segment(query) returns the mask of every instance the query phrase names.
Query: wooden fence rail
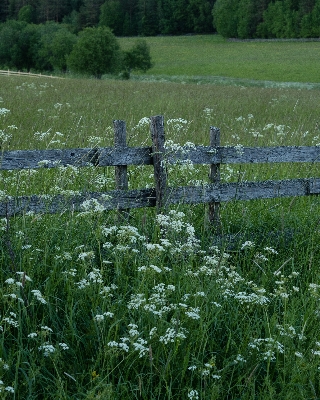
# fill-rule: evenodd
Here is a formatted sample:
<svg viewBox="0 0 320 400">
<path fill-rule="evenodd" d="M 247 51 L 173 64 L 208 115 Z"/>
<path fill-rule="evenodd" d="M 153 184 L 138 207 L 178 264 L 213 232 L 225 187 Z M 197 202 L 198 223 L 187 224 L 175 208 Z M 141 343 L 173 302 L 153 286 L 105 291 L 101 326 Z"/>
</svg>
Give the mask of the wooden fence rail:
<svg viewBox="0 0 320 400">
<path fill-rule="evenodd" d="M 8 70 L 0 70 L 0 75 L 11 76 L 20 76 L 37 77 L 56 78 L 60 79 L 64 79 L 64 78 L 56 76 L 50 75 L 37 74 L 29 72 L 14 71 Z"/>
<path fill-rule="evenodd" d="M 182 203 L 186 204 L 209 203 L 209 220 L 218 227 L 220 202 L 232 200 L 247 200 L 269 198 L 315 195 L 320 193 L 320 178 L 314 178 L 225 183 L 220 182 L 220 164 L 304 162 L 320 162 L 320 147 L 315 146 L 265 147 L 256 148 L 246 147 L 220 147 L 220 130 L 214 127 L 210 127 L 210 146 L 197 146 L 187 152 L 168 152 L 165 148 L 164 120 L 162 116 L 150 117 L 150 126 L 152 142 L 152 147 L 136 148 L 127 147 L 125 121 L 114 121 L 115 146 L 102 148 L 83 148 L 56 150 L 32 150 L 2 151 L 0 165 L 1 170 L 45 168 L 53 168 L 59 165 L 73 165 L 79 167 L 91 165 L 96 167 L 115 166 L 116 190 L 105 192 L 90 192 L 70 197 L 59 195 L 52 196 L 40 195 L 13 197 L 8 196 L 0 202 L 0 216 L 8 216 L 31 211 L 37 213 L 57 213 L 67 210 L 80 212 L 82 203 L 88 199 L 97 199 L 107 210 L 116 209 L 126 211 L 131 208 L 152 207 L 162 208 L 170 204 Z M 166 163 L 189 160 L 196 164 L 209 164 L 209 182 L 206 186 L 171 187 L 167 186 Z M 154 165 L 155 187 L 150 189 L 128 190 L 127 165 Z"/>
</svg>

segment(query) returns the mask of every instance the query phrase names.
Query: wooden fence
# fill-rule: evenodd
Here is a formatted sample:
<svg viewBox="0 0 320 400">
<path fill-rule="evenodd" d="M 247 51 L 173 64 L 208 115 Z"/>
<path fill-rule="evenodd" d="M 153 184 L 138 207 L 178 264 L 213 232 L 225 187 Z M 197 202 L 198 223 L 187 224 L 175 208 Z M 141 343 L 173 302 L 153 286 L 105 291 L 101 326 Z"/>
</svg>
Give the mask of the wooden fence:
<svg viewBox="0 0 320 400">
<path fill-rule="evenodd" d="M 36 77 L 40 77 L 53 78 L 64 79 L 64 78 L 56 76 L 50 75 L 37 74 L 28 72 L 15 71 L 7 70 L 0 70 L 0 75 L 11 76 L 19 76 Z"/>
<path fill-rule="evenodd" d="M 164 118 L 160 116 L 150 117 L 150 124 L 152 147 L 135 148 L 126 146 L 126 122 L 118 120 L 114 121 L 115 146 L 105 148 L 87 148 L 48 150 L 3 151 L 1 155 L 0 169 L 7 170 L 44 167 L 53 168 L 58 160 L 60 165 L 73 165 L 79 167 L 92 165 L 96 167 L 115 166 L 116 190 L 105 192 L 88 192 L 71 198 L 63 195 L 47 196 L 36 195 L 4 198 L 0 203 L 0 215 L 9 217 L 16 214 L 28 212 L 43 213 L 58 213 L 66 210 L 81 211 L 81 204 L 88 199 L 97 199 L 108 210 L 115 209 L 122 210 L 156 206 L 159 210 L 170 204 L 184 203 L 188 204 L 209 203 L 209 220 L 215 224 L 219 225 L 219 203 L 231 200 L 246 200 L 282 197 L 316 195 L 320 193 L 320 178 L 315 178 L 226 183 L 220 182 L 220 164 L 304 162 L 320 162 L 320 147 L 291 146 L 267 147 L 220 147 L 220 132 L 218 128 L 210 127 L 210 146 L 197 146 L 187 152 L 166 152 L 165 145 Z M 189 160 L 196 164 L 208 164 L 210 184 L 203 186 L 169 187 L 167 184 L 166 163 L 174 163 L 179 160 Z M 127 165 L 154 165 L 155 188 L 136 190 L 128 190 Z"/>
</svg>

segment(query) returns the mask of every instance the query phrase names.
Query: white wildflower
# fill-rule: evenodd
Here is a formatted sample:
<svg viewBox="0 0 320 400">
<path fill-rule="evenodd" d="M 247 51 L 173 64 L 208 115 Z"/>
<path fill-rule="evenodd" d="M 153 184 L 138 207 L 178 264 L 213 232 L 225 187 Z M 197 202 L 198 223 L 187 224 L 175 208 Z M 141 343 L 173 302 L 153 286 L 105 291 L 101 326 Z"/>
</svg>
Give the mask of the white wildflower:
<svg viewBox="0 0 320 400">
<path fill-rule="evenodd" d="M 69 349 L 69 346 L 67 344 L 63 343 L 59 343 L 59 346 L 63 349 L 61 350 L 65 350 L 64 351 Z"/>
<path fill-rule="evenodd" d="M 47 342 L 42 345 L 38 347 L 39 352 L 40 351 L 43 351 L 44 356 L 47 357 L 51 354 L 55 352 L 56 351 L 55 347 Z"/>
<path fill-rule="evenodd" d="M 197 400 L 199 399 L 199 395 L 197 390 L 192 390 L 188 392 L 188 398 L 191 400 Z"/>
<path fill-rule="evenodd" d="M 33 294 L 38 301 L 43 304 L 47 304 L 46 300 L 43 297 L 40 291 L 38 290 L 31 290 L 31 294 L 32 292 Z"/>
<path fill-rule="evenodd" d="M 253 248 L 255 245 L 255 243 L 251 241 L 247 241 L 243 243 L 241 247 L 241 251 L 242 250 L 246 248 Z"/>
</svg>

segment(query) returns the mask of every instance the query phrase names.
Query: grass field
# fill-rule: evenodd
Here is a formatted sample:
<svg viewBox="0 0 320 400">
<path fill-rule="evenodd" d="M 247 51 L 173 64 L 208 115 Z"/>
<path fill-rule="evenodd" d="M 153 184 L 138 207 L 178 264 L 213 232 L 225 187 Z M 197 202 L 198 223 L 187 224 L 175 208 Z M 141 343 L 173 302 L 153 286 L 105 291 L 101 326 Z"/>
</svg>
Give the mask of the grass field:
<svg viewBox="0 0 320 400">
<path fill-rule="evenodd" d="M 143 399 L 147 400 L 178 399 L 263 399 L 320 399 L 320 341 L 319 198 L 297 198 L 225 203 L 221 206 L 222 233 L 239 239 L 230 247 L 216 246 L 216 238 L 205 220 L 205 207 L 177 205 L 157 216 L 154 209 L 132 210 L 129 221 L 119 221 L 116 212 L 106 212 L 94 202 L 85 202 L 81 213 L 62 213 L 54 216 L 26 214 L 0 220 L 0 399 Z M 315 145 L 320 143 L 319 110 L 320 91 L 290 88 L 270 88 L 245 86 L 134 81 L 0 77 L 0 134 L 2 150 L 108 146 L 113 144 L 112 119 L 123 119 L 127 122 L 128 138 L 130 146 L 151 145 L 147 116 L 161 114 L 165 116 L 166 139 L 182 145 L 187 142 L 208 145 L 210 124 L 221 128 L 222 145 Z M 83 190 L 105 191 L 114 187 L 114 172 L 112 168 L 86 168 L 58 167 L 55 171 L 44 168 L 0 173 L 0 197 L 37 193 L 70 195 Z M 318 176 L 318 165 L 271 165 L 223 166 L 221 172 L 222 181 L 260 180 Z M 178 165 L 169 171 L 169 185 L 206 184 L 208 167 Z M 153 186 L 152 168 L 129 168 L 130 188 Z M 186 38 L 170 38 L 169 44 Z M 283 73 L 278 79 L 284 82 L 287 75 Z M 258 79 L 272 79 L 262 74 Z M 254 78 L 249 73 L 242 78 Z"/>
<path fill-rule="evenodd" d="M 170 80 L 173 76 L 177 78 L 183 76 L 186 81 L 194 77 L 205 82 L 210 78 L 213 82 L 218 81 L 218 77 L 232 78 L 236 83 L 244 79 L 244 84 L 253 80 L 264 81 L 315 83 L 320 83 L 319 65 L 320 59 L 320 42 L 287 42 L 283 41 L 263 42 L 230 42 L 217 35 L 196 35 L 194 36 L 162 37 L 154 37 L 146 38 L 151 50 L 151 54 L 154 61 L 154 67 L 148 72 L 147 76 L 160 77 Z M 135 38 L 119 38 L 121 46 L 125 48 L 130 47 L 134 42 Z"/>
</svg>

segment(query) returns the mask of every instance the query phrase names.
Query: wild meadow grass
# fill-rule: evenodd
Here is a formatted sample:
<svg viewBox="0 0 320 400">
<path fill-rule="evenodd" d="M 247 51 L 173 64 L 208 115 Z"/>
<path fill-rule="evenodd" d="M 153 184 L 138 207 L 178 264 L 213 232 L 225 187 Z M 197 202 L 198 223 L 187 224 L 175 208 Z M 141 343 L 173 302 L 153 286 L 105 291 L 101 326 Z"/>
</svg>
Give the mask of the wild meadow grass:
<svg viewBox="0 0 320 400">
<path fill-rule="evenodd" d="M 159 75 L 164 79 L 170 80 L 174 75 L 177 80 L 181 75 L 186 82 L 190 81 L 191 77 L 197 77 L 197 81 L 205 81 L 209 77 L 214 77 L 214 81 L 219 81 L 217 77 L 244 79 L 247 83 L 253 80 L 285 82 L 310 82 L 319 83 L 319 52 L 320 42 L 282 41 L 243 41 L 231 42 L 218 35 L 193 35 L 189 36 L 176 36 L 172 37 L 164 36 L 145 38 L 150 47 L 151 55 L 155 66 L 143 75 L 146 78 L 154 78 L 159 79 Z M 135 38 L 118 38 L 122 48 L 129 48 L 134 42 Z M 236 83 L 236 79 L 231 79 Z"/>
<path fill-rule="evenodd" d="M 0 398 L 31 399 L 306 399 L 319 398 L 320 348 L 319 199 L 315 197 L 222 203 L 221 210 L 223 241 L 215 236 L 205 218 L 205 205 L 169 207 L 157 215 L 154 209 L 131 210 L 129 220 L 119 218 L 116 212 L 107 212 L 95 201 L 84 201 L 81 212 L 52 215 L 27 213 L 0 220 L 0 286 L 1 294 L 0 323 Z M 0 77 L 0 132 L 3 150 L 109 146 L 113 144 L 112 119 L 126 120 L 129 146 L 150 146 L 148 117 L 157 114 L 165 115 L 167 147 L 189 149 L 191 143 L 209 145 L 209 125 L 220 126 L 223 145 L 277 146 L 282 145 L 315 145 L 320 143 L 318 119 L 319 90 L 309 90 L 233 87 L 168 83 L 79 80 L 22 79 L 11 77 Z M 80 168 L 59 165 L 55 170 L 39 169 L 1 172 L 0 197 L 37 193 L 72 195 L 84 190 L 106 191 L 114 187 L 114 172 L 112 168 Z M 316 163 L 311 164 L 225 165 L 221 166 L 221 178 L 224 182 L 318 176 Z M 209 168 L 186 163 L 169 167 L 169 185 L 206 185 Z M 152 168 L 139 166 L 128 170 L 130 188 L 153 186 Z"/>
</svg>

